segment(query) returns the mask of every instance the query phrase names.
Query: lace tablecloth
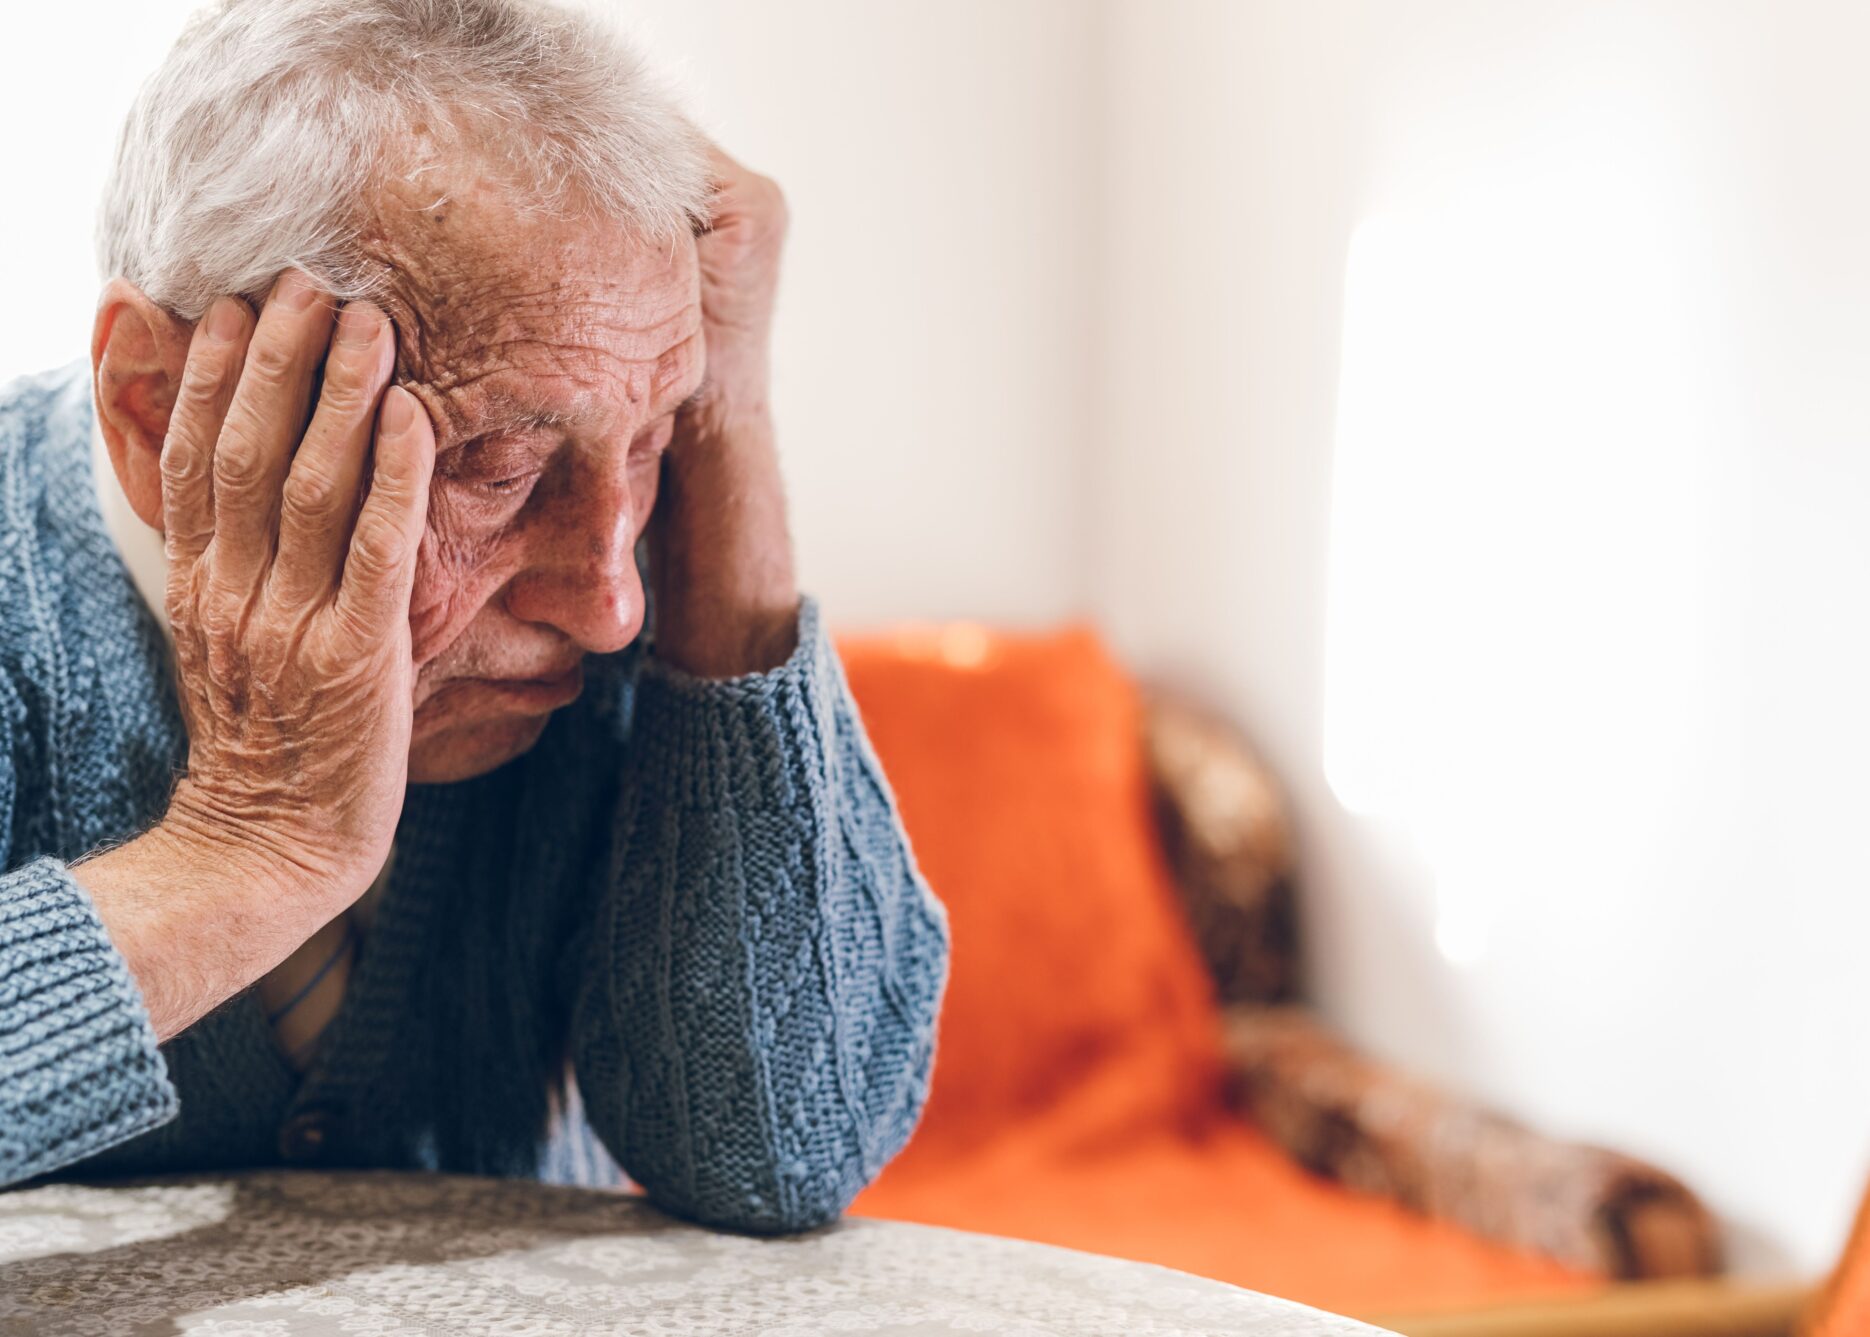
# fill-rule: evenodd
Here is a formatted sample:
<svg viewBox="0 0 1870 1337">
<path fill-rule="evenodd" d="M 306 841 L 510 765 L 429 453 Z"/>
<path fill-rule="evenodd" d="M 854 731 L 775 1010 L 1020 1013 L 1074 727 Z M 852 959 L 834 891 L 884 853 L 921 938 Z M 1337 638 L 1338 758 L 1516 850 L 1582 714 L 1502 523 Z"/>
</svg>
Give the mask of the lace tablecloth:
<svg viewBox="0 0 1870 1337">
<path fill-rule="evenodd" d="M 302 1334 L 528 1334 L 760 1334 L 766 1337 L 819 1337 L 823 1334 L 1243 1334 L 1249 1337 L 1350 1337 L 1377 1331 L 1349 1320 L 1159 1267 L 944 1229 L 856 1219 L 795 1237 L 762 1239 L 708 1231 L 674 1221 L 635 1197 L 511 1181 L 396 1173 L 265 1173 L 113 1185 L 56 1184 L 0 1194 L 0 1333 L 292 1337 Z"/>
</svg>

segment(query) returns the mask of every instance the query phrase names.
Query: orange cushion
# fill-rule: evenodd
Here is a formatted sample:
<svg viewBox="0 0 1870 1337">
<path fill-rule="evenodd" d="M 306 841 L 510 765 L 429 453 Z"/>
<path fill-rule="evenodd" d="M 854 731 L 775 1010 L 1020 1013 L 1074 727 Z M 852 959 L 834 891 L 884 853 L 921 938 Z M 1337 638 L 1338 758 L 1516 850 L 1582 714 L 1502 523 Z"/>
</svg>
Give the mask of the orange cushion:
<svg viewBox="0 0 1870 1337">
<path fill-rule="evenodd" d="M 1339 1310 L 1395 1309 L 1555 1294 L 1599 1283 L 1308 1175 L 1222 1105 L 1218 1017 L 1208 977 L 1189 931 L 1152 825 L 1136 689 L 1088 629 L 1019 636 L 959 626 L 841 642 L 847 674 L 924 872 L 949 909 L 953 949 L 930 1098 L 912 1142 L 855 1203 L 854 1212 L 1009 1235 L 1161 1263 Z"/>
<path fill-rule="evenodd" d="M 1165 1265 L 1326 1309 L 1368 1318 L 1589 1294 L 1607 1284 L 1543 1258 L 1488 1242 L 1454 1225 L 1412 1213 L 1390 1200 L 1359 1194 L 1305 1172 L 1260 1132 L 1239 1120 L 1217 1114 L 1203 1130 L 1149 1130 L 1119 1145 L 1072 1154 L 1053 1151 L 1048 1136 L 1005 1138 L 986 1151 L 939 1168 L 896 1162 L 855 1202 L 854 1213 L 1015 1237 Z"/>
<path fill-rule="evenodd" d="M 953 947 L 930 1099 L 908 1158 L 940 1157 L 987 1140 L 1105 1072 L 1106 1101 L 1091 1132 L 1113 1133 L 1204 1107 L 1218 1078 L 1219 1033 L 1207 974 L 1186 927 L 1155 833 L 1140 742 L 1140 701 L 1133 685 L 1085 628 L 1046 635 L 991 635 L 975 627 L 842 642 L 848 679 L 900 805 L 918 861 L 948 909 Z"/>
</svg>

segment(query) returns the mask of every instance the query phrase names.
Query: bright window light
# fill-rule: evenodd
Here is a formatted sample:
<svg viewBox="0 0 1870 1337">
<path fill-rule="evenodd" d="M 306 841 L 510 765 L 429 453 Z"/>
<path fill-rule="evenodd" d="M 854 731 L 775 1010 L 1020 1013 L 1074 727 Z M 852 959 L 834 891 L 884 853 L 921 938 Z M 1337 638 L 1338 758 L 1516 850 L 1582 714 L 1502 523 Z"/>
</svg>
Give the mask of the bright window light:
<svg viewBox="0 0 1870 1337">
<path fill-rule="evenodd" d="M 1451 962 L 1478 963 L 1501 914 L 1612 897 L 1642 871 L 1644 827 L 1702 763 L 1696 723 L 1706 689 L 1700 651 L 1707 590 L 1708 380 L 1717 374 L 1705 298 L 1690 281 L 1698 239 L 1691 200 L 1679 197 L 1665 137 L 1645 130 L 1640 108 L 1601 106 L 1572 113 L 1508 167 L 1468 176 L 1486 186 L 1374 215 L 1356 232 L 1349 251 L 1330 537 L 1324 733 L 1326 779 L 1345 808 L 1399 829 L 1433 874 L 1436 943 Z"/>
</svg>

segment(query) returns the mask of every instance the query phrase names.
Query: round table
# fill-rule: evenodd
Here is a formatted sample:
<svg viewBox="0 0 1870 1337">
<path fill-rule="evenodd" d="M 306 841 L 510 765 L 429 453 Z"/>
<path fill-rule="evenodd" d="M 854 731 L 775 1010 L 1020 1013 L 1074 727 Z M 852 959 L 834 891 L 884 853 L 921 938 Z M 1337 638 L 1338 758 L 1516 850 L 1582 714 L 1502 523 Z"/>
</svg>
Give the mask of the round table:
<svg viewBox="0 0 1870 1337">
<path fill-rule="evenodd" d="M 677 1221 L 630 1195 L 501 1180 L 415 1174 L 261 1172 L 108 1184 L 59 1183 L 0 1194 L 0 1334 L 209 1334 L 213 1337 L 295 1337 L 299 1334 L 725 1334 L 813 1337 L 829 1334 L 1246 1334 L 1250 1337 L 1336 1337 L 1377 1331 L 1357 1322 L 1156 1266 L 932 1227 L 852 1218 L 796 1237 L 759 1238 L 706 1230 Z"/>
</svg>

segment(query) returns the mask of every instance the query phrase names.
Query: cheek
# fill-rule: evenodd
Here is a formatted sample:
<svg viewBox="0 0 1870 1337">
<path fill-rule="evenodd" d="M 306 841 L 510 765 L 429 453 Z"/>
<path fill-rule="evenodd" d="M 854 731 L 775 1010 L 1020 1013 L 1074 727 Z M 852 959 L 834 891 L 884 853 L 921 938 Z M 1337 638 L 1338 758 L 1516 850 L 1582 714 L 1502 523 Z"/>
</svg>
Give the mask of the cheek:
<svg viewBox="0 0 1870 1337">
<path fill-rule="evenodd" d="M 434 659 L 451 645 L 499 587 L 498 556 L 503 547 L 504 530 L 476 536 L 450 520 L 443 501 L 431 506 L 430 522 L 420 547 L 412 594 L 410 620 L 414 660 L 419 666 Z"/>
</svg>

